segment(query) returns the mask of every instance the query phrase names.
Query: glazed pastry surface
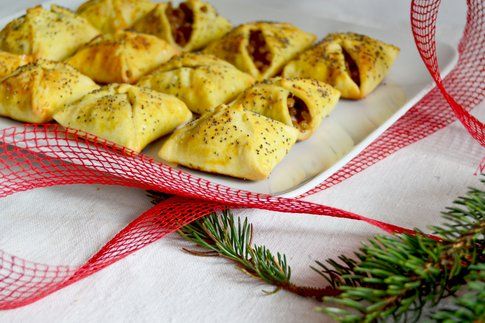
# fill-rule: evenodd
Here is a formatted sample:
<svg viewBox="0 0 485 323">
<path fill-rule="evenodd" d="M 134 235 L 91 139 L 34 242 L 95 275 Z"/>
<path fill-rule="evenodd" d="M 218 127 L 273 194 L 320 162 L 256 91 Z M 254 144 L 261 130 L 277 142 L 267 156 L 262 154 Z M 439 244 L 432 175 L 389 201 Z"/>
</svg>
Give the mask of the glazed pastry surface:
<svg viewBox="0 0 485 323">
<path fill-rule="evenodd" d="M 52 5 L 49 11 L 40 6 L 27 9 L 26 14 L 12 21 L 3 28 L 0 32 L 0 49 L 11 53 L 31 55 L 35 59 L 40 58 L 59 61 L 64 59 L 71 55 L 79 48 L 99 35 L 99 31 L 90 24 L 87 20 L 60 6 Z"/>
<path fill-rule="evenodd" d="M 294 77 L 310 78 L 329 83 L 340 91 L 343 98 L 354 99 L 362 99 L 372 92 L 382 81 L 389 71 L 399 53 L 399 48 L 367 36 L 353 33 L 341 33 L 329 35 L 317 45 L 303 53 L 284 68 L 282 75 L 289 78 Z"/>
<path fill-rule="evenodd" d="M 135 83 L 143 75 L 151 71 L 180 52 L 165 41 L 151 35 L 137 33 L 124 31 L 119 31 L 112 34 L 107 34 L 101 35 L 82 48 L 74 55 L 65 61 L 94 80 L 99 83 Z"/>
<path fill-rule="evenodd" d="M 201 49 L 213 41 L 220 38 L 229 32 L 232 28 L 231 23 L 226 19 L 218 14 L 214 7 L 208 3 L 198 0 L 188 0 L 181 3 L 178 7 L 174 7 L 171 3 L 160 3 L 149 13 L 135 24 L 133 28 L 136 31 L 155 35 L 167 41 L 174 46 L 178 46 L 185 51 L 192 51 Z"/>
<path fill-rule="evenodd" d="M 0 51 L 0 79 L 1 79 L 9 75 L 13 72 L 19 67 L 27 64 L 33 61 L 32 57 L 28 55 L 22 55 L 14 54 L 2 51 Z"/>
<path fill-rule="evenodd" d="M 194 121 L 175 131 L 164 144 L 159 153 L 160 157 L 166 161 L 186 166 L 190 168 L 251 180 L 261 180 L 266 179 L 274 168 L 287 154 L 297 139 L 298 131 L 294 128 L 239 107 L 233 107 L 221 106 L 213 112 L 205 114 L 199 119 Z"/>
<path fill-rule="evenodd" d="M 212 55 L 207 55 L 186 53 L 175 57 L 170 61 L 161 66 L 153 72 L 143 77 L 138 83 L 138 85 L 150 88 L 165 93 L 174 95 L 186 103 L 190 110 L 196 113 L 201 114 L 212 111 L 218 106 L 222 104 L 227 103 L 233 99 L 239 94 L 254 83 L 254 79 L 248 74 L 242 72 L 227 62 Z"/>
<path fill-rule="evenodd" d="M 273 78 L 254 85 L 239 96 L 233 104 L 258 113 L 270 118 L 294 127 L 299 131 L 299 140 L 304 140 L 309 138 L 320 125 L 324 117 L 328 116 L 338 102 L 340 95 L 339 91 L 327 84 L 319 81 L 307 79 L 295 79 Z"/>
<path fill-rule="evenodd" d="M 204 53 L 215 55 L 231 63 L 241 70 L 253 76 L 258 80 L 262 80 L 276 75 L 286 63 L 292 59 L 299 53 L 308 48 L 315 41 L 316 36 L 310 33 L 305 32 L 291 24 L 287 23 L 263 22 L 257 22 L 240 25 L 234 29 L 221 39 L 210 44 L 204 51 Z"/>
<path fill-rule="evenodd" d="M 63 107 L 63 106 L 76 100 L 95 89 L 100 87 L 86 76 L 83 75 L 73 68 L 63 63 L 43 60 L 39 60 L 34 63 L 22 66 L 17 69 L 11 74 L 0 81 L 0 115 L 24 122 L 37 123 L 41 123 L 51 121 L 53 114 Z"/>
<path fill-rule="evenodd" d="M 77 9 L 77 13 L 81 16 L 85 18 L 94 26 L 103 33 L 110 33 L 129 28 L 136 22 L 143 17 L 155 7 L 155 3 L 149 0 L 89 0 L 83 4 Z"/>
<path fill-rule="evenodd" d="M 113 142 L 134 151 L 139 152 L 151 142 L 166 134 L 171 132 L 180 125 L 191 120 L 192 115 L 183 102 L 172 96 L 126 84 L 112 84 L 101 88 L 90 93 L 56 113 L 54 119 L 63 126 L 84 131 Z"/>
</svg>

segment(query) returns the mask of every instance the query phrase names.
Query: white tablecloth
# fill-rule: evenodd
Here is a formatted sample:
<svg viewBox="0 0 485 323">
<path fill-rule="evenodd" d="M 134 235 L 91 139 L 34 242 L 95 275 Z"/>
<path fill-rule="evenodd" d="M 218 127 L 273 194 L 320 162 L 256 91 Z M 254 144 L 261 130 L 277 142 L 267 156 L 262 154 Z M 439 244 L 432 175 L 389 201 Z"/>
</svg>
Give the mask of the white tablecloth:
<svg viewBox="0 0 485 323">
<path fill-rule="evenodd" d="M 94 275 L 29 306 L 0 313 L 0 322 L 80 322 L 93 321 L 118 322 L 149 321 L 190 322 L 195 321 L 232 322 L 254 321 L 277 322 L 321 321 L 326 318 L 313 310 L 319 303 L 282 292 L 267 297 L 262 291 L 272 289 L 243 274 L 223 259 L 194 257 L 181 251 L 181 247 L 191 246 L 174 234 Z M 311 201 L 323 203 L 407 227 L 425 228 L 441 221 L 439 213 L 470 186 L 479 185 L 479 178 L 474 175 L 484 154 L 482 148 L 472 140 L 461 125 L 456 123 L 398 152 L 361 173 L 334 187 L 311 197 Z M 19 194 L 0 200 L 0 249 L 38 262 L 52 264 L 79 264 L 100 247 L 106 241 L 150 205 L 143 191 L 112 187 L 75 186 L 37 190 Z M 308 267 L 315 261 L 350 253 L 366 239 L 379 232 L 366 224 L 344 220 L 291 215 L 249 210 L 244 212 L 255 225 L 255 242 L 285 253 L 292 268 L 294 281 L 300 284 L 322 286 L 326 283 Z M 256 0 L 264 5 L 293 8 L 317 15 L 390 28 L 409 28 L 409 2 L 400 0 L 349 0 L 343 1 L 319 0 Z M 447 0 L 441 6 L 439 35 L 446 41 L 457 43 L 465 18 L 465 1 Z M 4 16 L 41 2 L 37 0 L 0 0 L 0 15 Z M 474 112 L 481 120 L 485 119 L 485 106 L 483 102 Z"/>
</svg>

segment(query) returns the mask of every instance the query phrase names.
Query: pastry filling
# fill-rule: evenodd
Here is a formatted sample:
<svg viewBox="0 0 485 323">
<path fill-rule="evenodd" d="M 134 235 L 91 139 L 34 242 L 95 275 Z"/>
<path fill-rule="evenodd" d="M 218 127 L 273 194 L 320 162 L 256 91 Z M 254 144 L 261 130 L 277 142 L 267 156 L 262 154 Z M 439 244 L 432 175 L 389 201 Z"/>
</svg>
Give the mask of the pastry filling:
<svg viewBox="0 0 485 323">
<path fill-rule="evenodd" d="M 351 78 L 354 82 L 356 85 L 360 87 L 360 75 L 358 67 L 356 63 L 347 51 L 343 50 L 343 53 L 345 61 L 346 68 Z"/>
<path fill-rule="evenodd" d="M 310 124 L 312 119 L 308 108 L 304 101 L 297 97 L 292 94 L 290 94 L 287 99 L 287 104 L 289 111 L 290 116 L 294 127 L 301 131 L 304 131 L 310 128 Z"/>
<path fill-rule="evenodd" d="M 250 32 L 249 43 L 247 47 L 248 52 L 251 57 L 253 62 L 256 67 L 260 72 L 264 72 L 271 64 L 272 55 L 267 44 L 263 34 L 260 30 L 253 30 Z"/>
<path fill-rule="evenodd" d="M 194 15 L 192 11 L 185 3 L 181 3 L 178 8 L 173 8 L 170 2 L 167 7 L 166 12 L 170 25 L 171 25 L 172 35 L 175 41 L 179 46 L 183 47 L 189 42 L 192 32 L 192 28 L 194 21 Z"/>
</svg>

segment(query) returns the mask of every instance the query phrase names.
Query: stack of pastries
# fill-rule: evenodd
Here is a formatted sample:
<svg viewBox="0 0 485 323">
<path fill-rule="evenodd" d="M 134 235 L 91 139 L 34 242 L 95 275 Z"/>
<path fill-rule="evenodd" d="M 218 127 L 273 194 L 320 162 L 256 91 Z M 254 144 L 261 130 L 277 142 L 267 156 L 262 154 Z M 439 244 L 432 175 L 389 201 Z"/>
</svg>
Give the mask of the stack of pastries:
<svg viewBox="0 0 485 323">
<path fill-rule="evenodd" d="M 0 32 L 0 115 L 24 122 L 39 123 L 56 121 L 63 126 L 84 131 L 140 153 L 148 144 L 166 135 L 158 155 L 165 161 L 195 169 L 250 180 L 264 180 L 297 142 L 309 139 L 335 107 L 340 98 L 357 100 L 364 98 L 377 88 L 389 71 L 399 52 L 399 48 L 367 36 L 351 33 L 331 33 L 315 45 L 316 36 L 288 23 L 257 21 L 234 27 L 209 4 L 201 0 L 186 0 L 176 6 L 169 2 L 157 3 L 147 0 L 88 0 L 74 12 L 54 4 L 48 9 L 38 6 L 27 10 L 25 15 L 10 22 Z"/>
</svg>

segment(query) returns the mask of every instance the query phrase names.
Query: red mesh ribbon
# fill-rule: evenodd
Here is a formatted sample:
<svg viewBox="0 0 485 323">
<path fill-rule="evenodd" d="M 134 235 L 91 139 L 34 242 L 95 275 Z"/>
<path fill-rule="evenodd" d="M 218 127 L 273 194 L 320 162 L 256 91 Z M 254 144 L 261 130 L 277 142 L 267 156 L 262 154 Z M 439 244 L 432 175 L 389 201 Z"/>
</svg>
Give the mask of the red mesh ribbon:
<svg viewBox="0 0 485 323">
<path fill-rule="evenodd" d="M 92 274 L 206 214 L 226 208 L 256 208 L 284 212 L 324 215 L 364 221 L 388 232 L 411 232 L 405 229 L 341 210 L 296 199 L 287 199 L 235 190 L 191 176 L 186 173 L 155 162 L 143 155 L 137 155 L 95 138 L 85 139 L 86 134 L 62 129 L 55 125 L 37 126 L 27 125 L 23 127 L 5 129 L 0 132 L 0 197 L 36 188 L 72 184 L 95 184 L 118 185 L 165 192 L 177 196 L 160 203 L 144 213 L 119 233 L 81 267 L 51 266 L 30 262 L 0 251 L 0 309 L 10 309 L 31 303 L 55 291 Z M 483 124 L 466 112 L 483 99 L 483 45 L 484 41 L 483 20 L 483 1 L 469 1 L 467 26 L 459 48 L 460 58 L 458 65 L 443 82 L 439 76 L 435 50 L 434 33 L 439 1 L 413 1 L 411 16 L 414 36 L 423 59 L 439 86 L 432 91 L 382 136 L 352 161 L 343 169 L 306 195 L 328 188 L 359 172 L 403 147 L 425 137 L 453 121 L 456 115 L 474 137 L 483 145 Z M 453 110 L 445 109 L 448 102 Z"/>
</svg>

